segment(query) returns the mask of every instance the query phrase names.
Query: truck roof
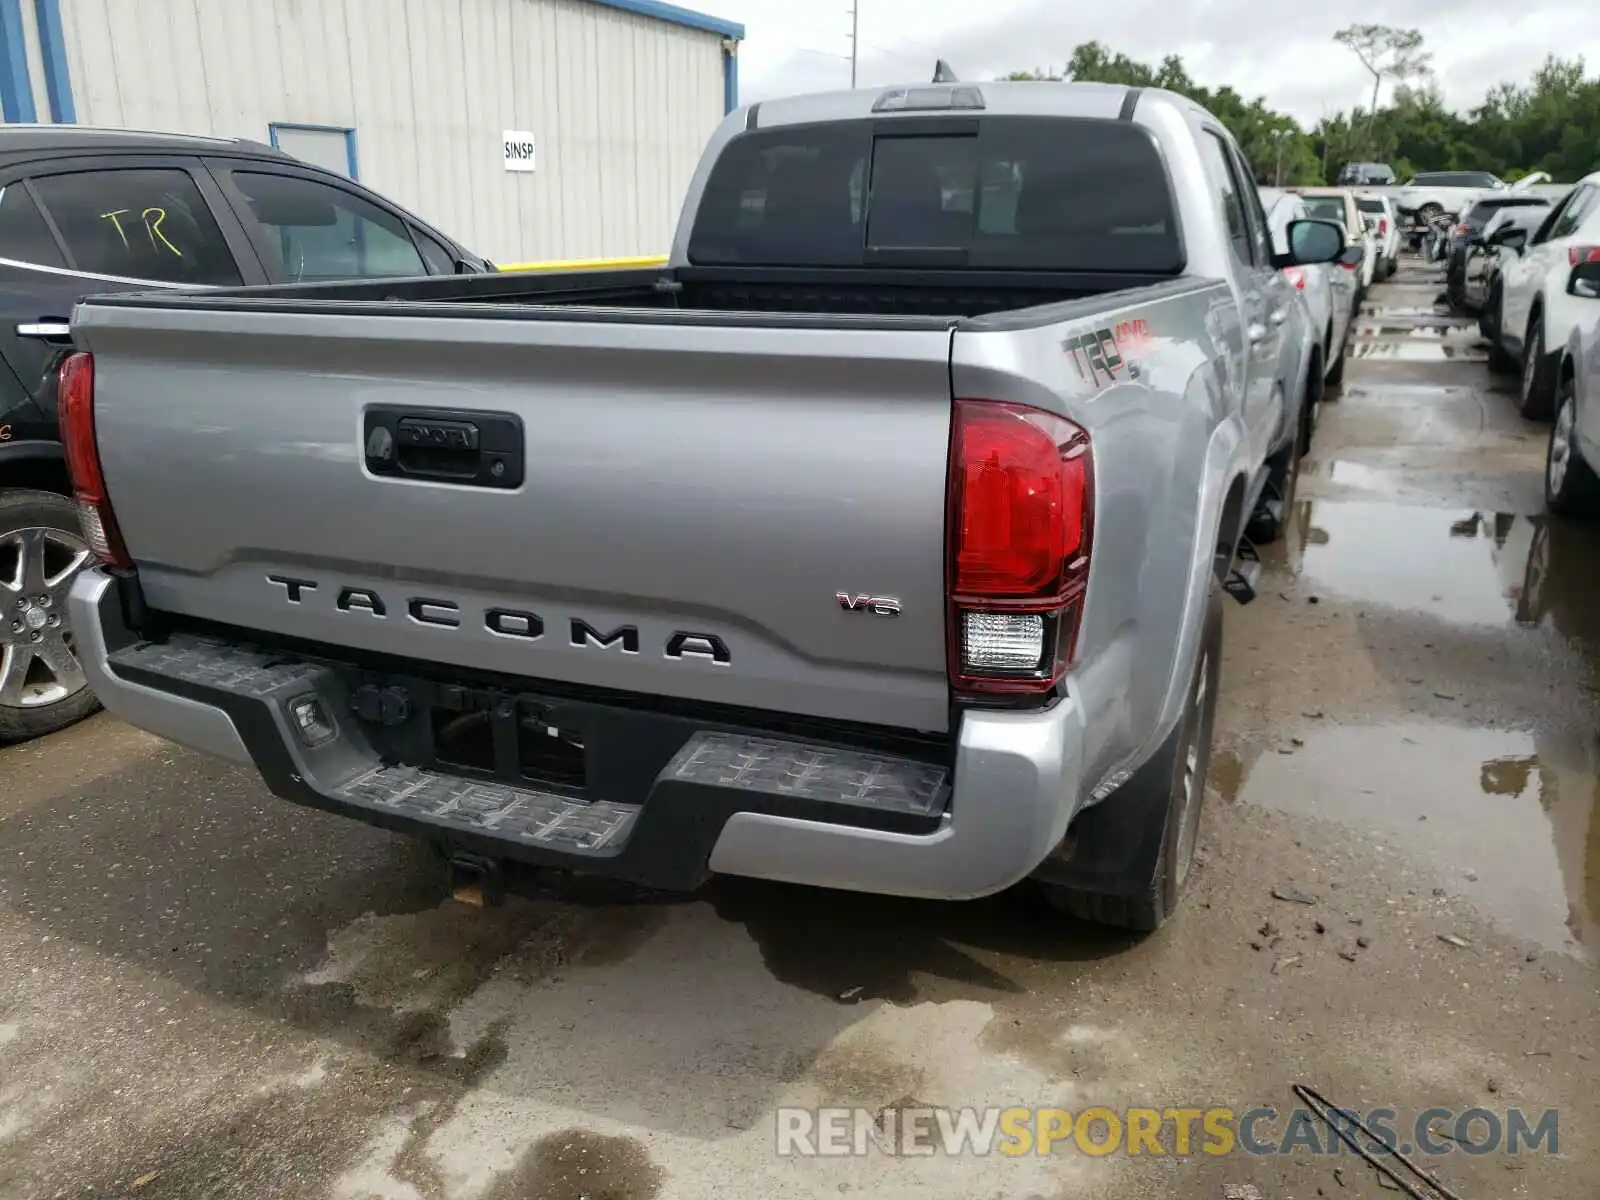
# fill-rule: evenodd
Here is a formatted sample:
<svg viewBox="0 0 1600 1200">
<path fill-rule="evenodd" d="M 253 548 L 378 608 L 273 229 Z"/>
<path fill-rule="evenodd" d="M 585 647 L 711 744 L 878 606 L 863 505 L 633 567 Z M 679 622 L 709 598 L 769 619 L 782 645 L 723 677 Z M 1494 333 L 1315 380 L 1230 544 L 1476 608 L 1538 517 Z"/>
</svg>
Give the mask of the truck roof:
<svg viewBox="0 0 1600 1200">
<path fill-rule="evenodd" d="M 983 114 L 1013 116 L 1052 116 L 1109 119 L 1132 116 L 1132 102 L 1172 106 L 1185 112 L 1203 111 L 1196 103 L 1178 94 L 1162 89 L 1087 82 L 1014 81 L 937 83 L 912 83 L 809 94 L 758 101 L 746 109 L 746 128 L 889 116 L 908 111 L 963 116 Z M 880 107 L 896 93 L 906 93 L 909 101 L 904 107 Z"/>
<path fill-rule="evenodd" d="M 0 157 L 46 154 L 119 152 L 144 153 L 224 154 L 234 152 L 278 155 L 283 153 L 267 144 L 245 139 L 78 125 L 42 124 L 0 124 Z"/>
</svg>

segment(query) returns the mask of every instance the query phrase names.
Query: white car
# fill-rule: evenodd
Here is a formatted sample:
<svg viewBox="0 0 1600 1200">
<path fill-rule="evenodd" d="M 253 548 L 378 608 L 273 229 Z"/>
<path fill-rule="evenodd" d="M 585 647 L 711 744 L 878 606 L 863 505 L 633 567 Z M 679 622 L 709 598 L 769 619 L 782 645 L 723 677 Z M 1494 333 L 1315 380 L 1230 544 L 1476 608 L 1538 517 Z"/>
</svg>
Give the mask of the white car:
<svg viewBox="0 0 1600 1200">
<path fill-rule="evenodd" d="M 1335 263 L 1285 267 L 1283 272 L 1304 296 L 1314 332 L 1323 347 L 1323 371 L 1326 384 L 1333 387 L 1341 386 L 1350 333 L 1357 304 L 1357 271 Z M 1290 221 L 1315 218 L 1300 195 L 1263 187 L 1259 193 L 1266 212 L 1275 253 L 1288 253 L 1287 230 Z"/>
<path fill-rule="evenodd" d="M 1355 192 L 1348 188 L 1320 187 L 1297 187 L 1286 190 L 1303 198 L 1308 213 L 1312 218 L 1337 222 L 1345 226 L 1348 246 L 1360 246 L 1364 251 L 1359 267 L 1360 293 L 1363 297 L 1375 278 L 1377 251 L 1376 238 L 1367 228 L 1356 200 Z"/>
<path fill-rule="evenodd" d="M 1600 171 L 1586 176 L 1557 204 L 1530 238 L 1520 254 L 1508 258 L 1500 265 L 1499 310 L 1494 325 L 1498 339 L 1491 345 L 1491 369 L 1520 371 L 1518 408 L 1526 418 L 1543 420 L 1554 415 L 1563 370 L 1578 360 L 1574 350 L 1583 326 L 1593 323 L 1600 301 L 1594 268 L 1600 261 Z"/>
<path fill-rule="evenodd" d="M 1391 197 L 1366 193 L 1356 193 L 1357 204 L 1374 235 L 1377 248 L 1377 259 L 1373 276 L 1380 280 L 1391 277 L 1397 269 L 1402 237 L 1398 213 Z"/>
<path fill-rule="evenodd" d="M 1555 373 L 1554 418 L 1548 450 L 1545 482 L 1546 506 L 1551 511 L 1564 516 L 1600 516 L 1600 252 L 1587 248 L 1567 274 L 1568 297 L 1580 302 L 1574 306 L 1572 333 L 1559 355 Z"/>
</svg>

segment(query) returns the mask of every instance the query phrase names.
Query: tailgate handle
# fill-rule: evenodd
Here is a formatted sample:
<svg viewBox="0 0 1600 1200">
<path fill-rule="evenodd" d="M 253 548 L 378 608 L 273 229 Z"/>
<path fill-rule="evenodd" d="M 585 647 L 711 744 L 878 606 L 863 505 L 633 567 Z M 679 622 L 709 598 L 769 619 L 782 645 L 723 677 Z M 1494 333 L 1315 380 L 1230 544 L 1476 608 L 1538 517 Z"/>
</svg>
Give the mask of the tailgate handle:
<svg viewBox="0 0 1600 1200">
<path fill-rule="evenodd" d="M 509 414 L 382 408 L 367 410 L 364 419 L 364 455 L 367 468 L 374 473 L 431 482 L 490 488 L 516 488 L 522 483 L 524 455 L 521 421 Z"/>
</svg>

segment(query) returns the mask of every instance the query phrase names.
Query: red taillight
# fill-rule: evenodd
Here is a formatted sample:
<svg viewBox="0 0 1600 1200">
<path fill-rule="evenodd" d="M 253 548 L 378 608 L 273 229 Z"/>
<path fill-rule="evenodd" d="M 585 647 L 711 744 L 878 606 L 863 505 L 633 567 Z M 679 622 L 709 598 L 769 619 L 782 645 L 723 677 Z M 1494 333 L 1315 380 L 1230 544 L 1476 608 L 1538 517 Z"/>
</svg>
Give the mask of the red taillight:
<svg viewBox="0 0 1600 1200">
<path fill-rule="evenodd" d="M 1294 267 L 1284 268 L 1284 275 L 1297 289 L 1304 290 L 1307 282 L 1306 272 L 1302 268 Z"/>
<path fill-rule="evenodd" d="M 1451 229 L 1453 235 L 1459 237 L 1465 237 L 1470 235 L 1473 231 L 1472 226 L 1466 223 L 1459 223 Z"/>
<path fill-rule="evenodd" d="M 1378 231 L 1381 236 L 1386 236 L 1389 228 L 1389 223 L 1386 217 L 1380 217 L 1378 224 Z"/>
<path fill-rule="evenodd" d="M 59 368 L 57 401 L 59 422 L 67 463 L 84 538 L 92 552 L 112 566 L 132 567 L 111 509 L 98 454 L 93 411 L 94 373 L 92 356 L 85 351 L 68 355 Z"/>
<path fill-rule="evenodd" d="M 1568 248 L 1569 265 L 1575 267 L 1583 264 L 1600 262 L 1600 246 L 1572 246 Z"/>
<path fill-rule="evenodd" d="M 1087 432 L 1062 417 L 1028 406 L 983 400 L 956 400 L 953 415 L 948 505 L 950 677 L 957 691 L 992 693 L 1041 693 L 1053 689 L 1070 663 L 1087 576 L 1092 518 L 1092 456 Z"/>
</svg>

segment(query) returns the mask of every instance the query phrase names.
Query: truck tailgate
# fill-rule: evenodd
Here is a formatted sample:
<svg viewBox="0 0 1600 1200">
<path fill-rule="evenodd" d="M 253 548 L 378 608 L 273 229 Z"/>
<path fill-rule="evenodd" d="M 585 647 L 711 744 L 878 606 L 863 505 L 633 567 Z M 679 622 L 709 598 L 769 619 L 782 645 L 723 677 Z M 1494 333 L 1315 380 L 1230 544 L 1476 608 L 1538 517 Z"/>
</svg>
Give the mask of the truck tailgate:
<svg viewBox="0 0 1600 1200">
<path fill-rule="evenodd" d="M 94 354 L 96 429 L 111 502 L 152 608 L 303 639 L 447 665 L 640 693 L 927 730 L 947 727 L 944 556 L 950 333 L 937 319 L 709 323 L 531 317 L 527 310 L 474 308 L 414 315 L 370 304 L 309 313 L 241 302 L 234 308 L 139 307 L 108 301 L 80 306 L 74 325 L 80 345 Z M 521 422 L 524 480 L 510 488 L 375 474 L 367 457 L 372 412 L 429 411 L 480 425 L 495 413 Z M 841 604 L 837 594 L 898 600 L 898 617 L 885 604 Z"/>
</svg>

